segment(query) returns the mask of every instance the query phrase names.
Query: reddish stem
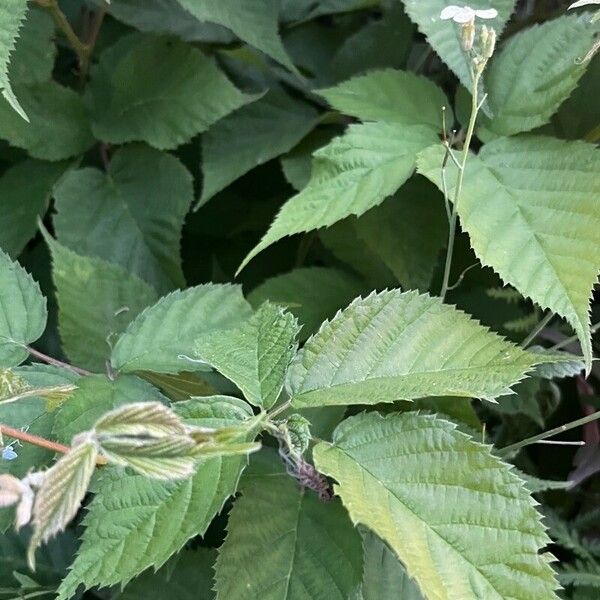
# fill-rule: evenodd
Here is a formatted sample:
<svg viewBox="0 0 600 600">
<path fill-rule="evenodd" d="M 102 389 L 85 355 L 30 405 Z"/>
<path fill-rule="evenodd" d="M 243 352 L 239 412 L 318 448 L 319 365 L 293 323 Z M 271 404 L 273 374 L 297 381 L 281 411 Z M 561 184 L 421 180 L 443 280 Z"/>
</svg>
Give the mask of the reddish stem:
<svg viewBox="0 0 600 600">
<path fill-rule="evenodd" d="M 72 371 L 80 375 L 85 376 L 92 375 L 91 372 L 64 362 L 46 355 L 40 352 L 29 346 L 28 345 L 27 349 L 29 353 L 33 356 L 50 365 L 67 369 Z"/>
</svg>

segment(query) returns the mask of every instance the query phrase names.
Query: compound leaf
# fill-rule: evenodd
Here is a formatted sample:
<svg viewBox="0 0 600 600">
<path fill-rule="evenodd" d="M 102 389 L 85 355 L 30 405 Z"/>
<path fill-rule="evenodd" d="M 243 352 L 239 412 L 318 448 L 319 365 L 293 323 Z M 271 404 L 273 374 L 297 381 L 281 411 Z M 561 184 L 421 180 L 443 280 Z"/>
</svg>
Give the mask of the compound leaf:
<svg viewBox="0 0 600 600">
<path fill-rule="evenodd" d="M 184 218 L 193 200 L 192 177 L 178 159 L 171 155 L 140 145 L 121 148 L 113 155 L 106 174 L 94 168 L 86 168 L 70 172 L 58 185 L 54 193 L 58 212 L 54 219 L 57 238 L 63 244 L 80 254 L 98 257 L 122 266 L 163 293 L 185 285 L 180 258 L 180 239 Z"/>
<path fill-rule="evenodd" d="M 111 361 L 114 368 L 124 372 L 143 370 L 154 371 L 161 373 L 176 373 L 187 370 L 194 366 L 193 350 L 199 338 L 217 331 L 238 325 L 251 315 L 250 305 L 245 301 L 240 286 L 228 285 L 206 284 L 169 294 L 147 309 L 134 320 L 117 342 L 113 350 Z"/>
<path fill-rule="evenodd" d="M 375 411 L 346 419 L 335 431 L 333 443 L 321 442 L 315 447 L 313 455 L 318 469 L 338 482 L 335 488 L 347 508 L 354 523 L 367 526 L 391 547 L 405 566 L 408 575 L 416 581 L 425 597 L 443 600 L 484 598 L 492 600 L 541 598 L 558 599 L 554 591 L 558 586 L 550 565 L 550 555 L 538 553 L 549 541 L 534 502 L 522 481 L 511 471 L 511 467 L 490 453 L 489 447 L 475 442 L 448 421 L 416 413 L 392 414 L 384 417 Z"/>
<path fill-rule="evenodd" d="M 588 309 L 592 288 L 596 283 L 600 266 L 600 205 L 597 200 L 600 192 L 600 154 L 593 145 L 578 141 L 568 142 L 537 136 L 499 139 L 485 145 L 479 155 L 469 157 L 458 212 L 462 227 L 469 235 L 472 247 L 482 264 L 492 267 L 505 282 L 512 285 L 544 309 L 549 309 L 565 318 L 578 334 L 589 371 L 592 355 Z M 444 152 L 442 146 L 428 148 L 419 159 L 419 170 L 442 189 L 440 173 Z M 449 165 L 448 183 L 450 198 L 454 195 L 456 168 Z"/>
<path fill-rule="evenodd" d="M 491 399 L 510 392 L 510 386 L 518 382 L 542 356 L 526 352 L 484 327 L 464 313 L 434 297 L 412 291 L 390 290 L 357 299 L 330 321 L 323 324 L 319 332 L 310 338 L 291 363 L 286 386 L 295 407 L 305 407 L 338 404 L 372 404 L 432 396 L 452 396 Z"/>
<path fill-rule="evenodd" d="M 323 503 L 314 492 L 300 489 L 297 484 L 285 471 L 282 463 L 273 452 L 255 455 L 240 484 L 241 497 L 236 502 L 230 514 L 227 537 L 219 552 L 215 567 L 217 598 L 231 600 L 303 600 L 307 598 L 341 600 L 347 599 L 360 578 L 362 560 L 359 536 L 339 502 Z"/>
</svg>

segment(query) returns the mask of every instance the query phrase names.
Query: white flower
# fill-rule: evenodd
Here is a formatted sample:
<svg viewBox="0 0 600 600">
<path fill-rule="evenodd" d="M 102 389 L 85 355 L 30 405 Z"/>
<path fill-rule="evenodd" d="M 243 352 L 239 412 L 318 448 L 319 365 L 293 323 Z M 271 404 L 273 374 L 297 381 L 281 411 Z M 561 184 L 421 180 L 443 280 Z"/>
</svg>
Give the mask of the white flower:
<svg viewBox="0 0 600 600">
<path fill-rule="evenodd" d="M 440 18 L 443 20 L 447 20 L 451 19 L 457 23 L 465 25 L 463 24 L 473 23 L 476 17 L 483 19 L 492 19 L 498 16 L 497 10 L 493 8 L 487 9 L 474 9 L 468 6 L 461 7 L 456 5 L 450 5 L 443 9 L 440 14 Z"/>
<path fill-rule="evenodd" d="M 600 4 L 600 0 L 577 0 L 579 1 L 575 2 L 569 6 L 569 10 L 572 9 L 594 4 Z"/>
</svg>

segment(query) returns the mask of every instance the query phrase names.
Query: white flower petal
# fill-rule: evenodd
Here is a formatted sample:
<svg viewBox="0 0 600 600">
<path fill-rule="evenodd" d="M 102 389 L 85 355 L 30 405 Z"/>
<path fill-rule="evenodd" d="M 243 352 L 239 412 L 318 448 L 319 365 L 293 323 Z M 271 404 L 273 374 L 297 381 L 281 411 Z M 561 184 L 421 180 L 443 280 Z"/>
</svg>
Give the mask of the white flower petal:
<svg viewBox="0 0 600 600">
<path fill-rule="evenodd" d="M 34 495 L 32 490 L 28 488 L 28 491 L 22 495 L 21 500 L 16 510 L 15 526 L 17 530 L 31 521 L 34 499 Z"/>
<path fill-rule="evenodd" d="M 491 8 L 489 9 L 481 9 L 475 10 L 475 15 L 480 18 L 483 19 L 493 19 L 497 17 L 498 16 L 498 12 L 495 8 Z"/>
<path fill-rule="evenodd" d="M 572 9 L 590 5 L 595 4 L 597 5 L 600 4 L 600 0 L 578 0 L 569 6 L 569 10 Z"/>
<path fill-rule="evenodd" d="M 456 15 L 463 11 L 463 8 L 455 5 L 451 5 L 446 7 L 441 11 L 440 16 L 441 19 L 444 20 L 454 19 Z"/>
<path fill-rule="evenodd" d="M 468 6 L 465 6 L 460 12 L 455 15 L 453 19 L 456 23 L 463 24 L 469 23 L 474 21 L 477 12 Z"/>
</svg>

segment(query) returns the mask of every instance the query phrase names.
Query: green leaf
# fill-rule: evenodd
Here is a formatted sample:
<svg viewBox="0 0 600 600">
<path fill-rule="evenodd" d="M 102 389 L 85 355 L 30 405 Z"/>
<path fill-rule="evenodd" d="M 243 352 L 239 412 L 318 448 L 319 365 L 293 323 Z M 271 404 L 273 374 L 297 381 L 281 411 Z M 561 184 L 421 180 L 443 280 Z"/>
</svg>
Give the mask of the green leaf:
<svg viewBox="0 0 600 600">
<path fill-rule="evenodd" d="M 79 380 L 77 389 L 67 402 L 63 403 L 56 415 L 52 431 L 52 437 L 64 443 L 69 444 L 73 437 L 80 432 L 90 430 L 101 416 L 112 410 L 128 404 L 143 401 L 166 403 L 166 399 L 156 388 L 139 378 L 131 375 L 124 375 L 112 380 L 103 375 L 84 377 Z"/>
<path fill-rule="evenodd" d="M 417 24 L 420 31 L 426 36 L 429 43 L 439 56 L 458 77 L 460 81 L 467 89 L 471 89 L 470 64 L 471 56 L 463 51 L 460 44 L 460 26 L 452 21 L 440 20 L 440 13 L 446 7 L 454 4 L 453 0 L 430 0 L 426 2 L 419 0 L 403 0 L 407 12 L 413 22 Z M 498 17 L 485 21 L 486 26 L 494 28 L 499 38 L 515 7 L 515 0 L 471 0 L 468 5 L 474 9 L 486 9 L 492 7 L 498 11 Z"/>
<path fill-rule="evenodd" d="M 192 478 L 177 482 L 162 482 L 118 469 L 105 469 L 95 489 L 96 494 L 84 520 L 85 529 L 78 555 L 58 591 L 58 600 L 65 600 L 72 597 L 80 584 L 87 588 L 124 584 L 149 567 L 159 568 L 174 553 L 181 549 L 187 540 L 197 535 L 203 535 L 214 516 L 220 511 L 227 498 L 235 491 L 241 471 L 247 462 L 243 456 L 209 458 L 199 465 L 196 474 Z M 251 410 L 243 408 L 244 402 L 218 397 L 178 403 L 176 409 L 189 425 L 212 427 L 233 425 L 252 417 Z"/>
<path fill-rule="evenodd" d="M 122 39 L 114 46 L 102 54 L 99 65 L 92 73 L 92 130 L 97 138 L 106 142 L 119 144 L 140 139 L 159 149 L 174 149 L 245 103 L 247 99 L 202 52 L 193 46 L 174 39 L 133 34 Z"/>
<path fill-rule="evenodd" d="M 448 114 L 448 122 L 452 123 L 451 109 L 444 93 L 431 80 L 407 71 L 388 69 L 375 71 L 353 78 L 328 89 L 317 92 L 326 99 L 332 107 L 343 113 L 353 116 L 365 121 L 383 121 L 411 126 L 417 124 L 430 126 L 436 131 L 442 127 L 442 107 L 446 107 Z"/>
<path fill-rule="evenodd" d="M 257 101 L 244 106 L 215 124 L 202 137 L 202 151 L 203 191 L 199 202 L 203 204 L 235 180 L 255 167 L 268 161 L 290 150 L 317 124 L 318 112 L 308 104 L 292 99 L 287 93 L 274 89 Z M 235 161 L 231 157 L 232 148 L 235 148 Z"/>
<path fill-rule="evenodd" d="M 285 306 L 290 312 L 296 316 L 302 327 L 299 336 L 302 342 L 318 329 L 322 322 L 333 317 L 338 310 L 346 306 L 366 288 L 358 278 L 339 269 L 323 267 L 298 268 L 286 273 L 268 279 L 261 284 L 248 295 L 248 301 L 256 308 L 266 301 L 270 301 Z"/>
<path fill-rule="evenodd" d="M 346 419 L 337 429 L 332 444 L 320 442 L 313 451 L 317 469 L 337 480 L 336 491 L 341 497 L 354 523 L 367 526 L 392 548 L 427 598 L 504 599 L 527 600 L 531 598 L 558 599 L 554 591 L 557 587 L 547 554 L 539 555 L 540 551 L 549 541 L 534 502 L 518 477 L 485 446 L 473 441 L 447 421 L 415 413 L 393 414 L 385 417 L 373 412 Z"/>
<path fill-rule="evenodd" d="M 12 108 L 27 122 L 27 116 L 12 90 L 9 80 L 9 64 L 11 60 L 11 53 L 13 52 L 19 31 L 27 13 L 27 0 L 6 0 L 0 7 L 0 30 L 2 34 L 0 41 L 0 89 L 4 97 Z M 3 105 L 0 110 L 5 109 Z"/>
<path fill-rule="evenodd" d="M 398 192 L 378 206 L 370 210 L 353 223 L 359 240 L 391 270 L 403 288 L 410 289 L 428 290 L 442 250 L 446 246 L 448 225 L 442 197 L 436 189 L 423 178 L 411 178 Z"/>
<path fill-rule="evenodd" d="M 72 362 L 85 368 L 101 371 L 105 369 L 114 337 L 123 331 L 134 317 L 146 307 L 156 301 L 157 295 L 147 284 L 118 266 L 96 258 L 80 256 L 46 235 L 46 239 L 51 251 L 53 268 L 52 272 L 59 308 L 59 328 L 64 351 Z"/>
<path fill-rule="evenodd" d="M 180 600 L 213 600 L 216 596 L 212 590 L 213 584 L 213 567 L 216 557 L 216 549 L 201 547 L 193 550 L 184 550 L 173 559 L 173 566 L 169 563 L 156 573 L 147 571 L 133 581 L 120 593 L 115 596 L 115 600 L 160 600 L 169 598 Z"/>
<path fill-rule="evenodd" d="M 486 145 L 478 155 L 469 157 L 458 212 L 462 228 L 468 233 L 473 250 L 483 265 L 492 267 L 505 282 L 512 285 L 544 309 L 549 309 L 567 320 L 579 337 L 588 370 L 591 366 L 592 355 L 588 309 L 592 288 L 596 283 L 600 266 L 600 206 L 597 201 L 600 190 L 600 154 L 593 145 L 582 142 L 565 142 L 545 137 L 502 138 Z M 441 188 L 440 172 L 444 151 L 441 146 L 428 148 L 419 158 L 419 170 Z M 450 160 L 448 164 L 448 183 L 450 198 L 454 192 L 456 170 Z"/>
<path fill-rule="evenodd" d="M 0 245 L 2 249 L 14 258 L 20 254 L 29 240 L 37 233 L 37 219 L 45 214 L 55 184 L 68 168 L 67 164 L 62 162 L 54 163 L 43 162 L 31 159 L 26 159 L 5 171 L 0 178 L 0 195 L 4 207 L 0 215 Z"/>
<path fill-rule="evenodd" d="M 121 266 L 163 293 L 185 285 L 180 258 L 180 239 L 184 219 L 193 200 L 192 177 L 178 159 L 171 155 L 140 145 L 121 148 L 114 154 L 106 174 L 91 167 L 70 172 L 58 185 L 54 193 L 58 214 L 53 218 L 58 241 L 80 254 L 98 257 Z"/>
<path fill-rule="evenodd" d="M 296 335 L 299 329 L 297 322 L 293 315 L 272 304 L 266 303 L 245 322 L 234 328 L 205 335 L 198 339 L 194 346 L 194 354 L 199 360 L 207 363 L 236 384 L 249 402 L 256 406 L 270 408 L 277 400 L 282 388 L 287 368 L 297 349 Z"/>
<path fill-rule="evenodd" d="M 549 379 L 571 377 L 578 375 L 585 369 L 585 363 L 582 357 L 563 351 L 553 351 L 537 346 L 532 346 L 527 350 L 542 354 L 547 361 L 541 364 L 536 367 L 536 375 L 542 378 Z"/>
<path fill-rule="evenodd" d="M 282 0 L 281 5 L 281 16 L 284 21 L 304 21 L 325 15 L 349 12 L 373 7 L 379 4 L 378 0 Z"/>
<path fill-rule="evenodd" d="M 313 491 L 299 489 L 298 485 L 285 471 L 282 463 L 273 452 L 255 455 L 239 486 L 243 496 L 237 500 L 230 514 L 227 537 L 219 552 L 215 568 L 217 596 L 229 600 L 303 600 L 307 598 L 328 598 L 334 600 L 345 600 L 360 580 L 361 562 L 360 539 L 339 502 L 323 503 Z"/>
<path fill-rule="evenodd" d="M 284 204 L 267 233 L 242 262 L 241 269 L 256 255 L 275 242 L 287 236 L 329 226 L 353 214 L 360 215 L 380 203 L 388 196 L 394 193 L 414 172 L 417 153 L 436 140 L 437 136 L 430 127 L 378 122 L 350 126 L 346 133 L 315 153 L 311 180 L 303 190 Z"/>
<path fill-rule="evenodd" d="M 28 553 L 28 561 L 33 571 L 35 563 L 35 550 L 42 543 L 46 542 L 64 529 L 75 516 L 85 495 L 95 468 L 98 451 L 96 445 L 93 441 L 86 440 L 73 447 L 49 469 L 43 473 L 42 485 L 36 494 L 32 521 L 34 530 L 30 543 Z"/>
<path fill-rule="evenodd" d="M 262 0 L 258 2 L 245 2 L 240 4 L 237 0 L 204 0 L 200 3 L 193 0 L 179 0 L 181 5 L 200 21 L 207 21 L 227 27 L 241 39 L 295 72 L 296 70 L 285 50 L 278 32 L 279 0 Z"/>
<path fill-rule="evenodd" d="M 587 52 L 593 43 L 594 29 L 589 20 L 578 15 L 570 15 L 527 28 L 512 37 L 493 60 L 486 74 L 486 89 L 493 118 L 487 118 L 483 115 L 478 135 L 486 137 L 506 136 L 533 129 L 547 123 L 560 106 L 569 96 L 586 70 L 587 64 L 577 60 Z"/>
<path fill-rule="evenodd" d="M 240 286 L 205 284 L 182 291 L 176 291 L 163 298 L 146 310 L 134 320 L 117 342 L 113 350 L 111 361 L 114 368 L 124 372 L 144 370 L 166 373 L 177 373 L 183 370 L 194 368 L 193 349 L 199 338 L 217 331 L 238 325 L 251 315 L 251 308 L 243 297 Z"/>
<path fill-rule="evenodd" d="M 394 553 L 382 540 L 369 530 L 362 532 L 364 564 L 363 571 L 363 577 L 358 599 L 363 600 L 381 600 L 385 598 L 398 598 L 404 600 L 424 600 L 417 585 L 408 575 L 405 568 Z"/>
<path fill-rule="evenodd" d="M 47 316 L 46 300 L 40 290 L 39 286 L 27 272 L 17 263 L 12 261 L 9 256 L 0 250 L 0 367 L 8 367 L 20 364 L 28 357 L 27 345 L 37 340 L 42 334 L 46 326 Z"/>
<path fill-rule="evenodd" d="M 372 404 L 432 396 L 473 397 L 490 400 L 510 392 L 510 386 L 518 382 L 536 364 L 536 355 L 526 352 L 484 327 L 464 313 L 434 297 L 412 291 L 390 290 L 357 299 L 329 322 L 324 323 L 319 332 L 309 339 L 291 364 L 286 385 L 296 407 L 305 407 L 338 404 Z"/>
<path fill-rule="evenodd" d="M 9 68 L 9 81 L 25 84 L 43 83 L 51 79 L 56 53 L 54 23 L 49 11 L 38 8 L 33 5 L 20 31 L 11 60 Z"/>
<path fill-rule="evenodd" d="M 90 148 L 94 142 L 90 129 L 87 112 L 82 99 L 74 90 L 64 87 L 53 81 L 47 81 L 30 85 L 15 83 L 15 90 L 30 122 L 26 122 L 7 105 L 0 103 L 0 138 L 7 140 L 11 145 L 27 151 L 32 157 L 44 160 L 56 161 L 66 159 L 81 154 Z"/>
</svg>

